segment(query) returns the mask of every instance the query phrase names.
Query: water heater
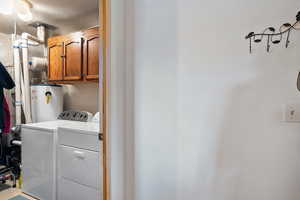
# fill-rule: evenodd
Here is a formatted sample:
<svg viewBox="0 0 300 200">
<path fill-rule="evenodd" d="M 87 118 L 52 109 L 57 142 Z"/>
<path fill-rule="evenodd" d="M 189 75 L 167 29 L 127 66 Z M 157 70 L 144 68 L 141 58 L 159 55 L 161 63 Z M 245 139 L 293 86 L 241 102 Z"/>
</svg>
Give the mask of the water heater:
<svg viewBox="0 0 300 200">
<path fill-rule="evenodd" d="M 32 85 L 31 88 L 31 99 L 32 117 L 33 123 L 39 122 L 50 121 L 56 120 L 60 113 L 63 112 L 63 90 L 62 86 L 58 85 L 46 84 L 41 84 L 39 85 Z"/>
</svg>

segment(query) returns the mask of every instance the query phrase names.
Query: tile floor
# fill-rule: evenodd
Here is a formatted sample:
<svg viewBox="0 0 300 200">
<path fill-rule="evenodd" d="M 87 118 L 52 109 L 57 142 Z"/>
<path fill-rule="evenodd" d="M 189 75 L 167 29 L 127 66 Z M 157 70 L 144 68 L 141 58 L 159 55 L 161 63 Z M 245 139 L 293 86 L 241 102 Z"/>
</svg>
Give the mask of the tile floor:
<svg viewBox="0 0 300 200">
<path fill-rule="evenodd" d="M 0 184 L 0 200 L 7 200 L 18 195 L 22 195 L 31 200 L 35 200 L 35 199 L 28 196 L 24 194 L 22 194 L 21 190 L 16 188 L 11 188 L 10 185 L 2 184 Z"/>
</svg>

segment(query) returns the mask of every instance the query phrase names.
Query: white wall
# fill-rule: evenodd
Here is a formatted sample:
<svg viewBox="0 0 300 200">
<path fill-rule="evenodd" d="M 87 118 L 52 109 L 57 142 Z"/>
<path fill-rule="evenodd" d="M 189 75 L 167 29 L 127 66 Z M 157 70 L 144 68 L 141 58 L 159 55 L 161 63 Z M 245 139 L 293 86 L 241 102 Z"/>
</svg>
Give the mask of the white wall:
<svg viewBox="0 0 300 200">
<path fill-rule="evenodd" d="M 54 32 L 57 34 L 68 34 L 72 32 L 75 32 L 80 30 L 84 30 L 88 28 L 93 27 L 97 25 L 99 25 L 99 16 L 98 9 L 97 9 L 94 11 L 89 13 L 84 16 L 76 16 L 76 21 L 72 20 L 59 21 L 59 23 L 64 24 L 64 25 L 65 26 L 61 27 Z"/>
<path fill-rule="evenodd" d="M 134 186 L 133 195 L 135 200 L 164 200 L 168 199 L 187 200 L 298 200 L 300 196 L 299 188 L 300 182 L 300 123 L 282 123 L 282 105 L 291 101 L 300 101 L 300 93 L 296 88 L 296 79 L 300 65 L 300 32 L 294 32 L 291 39 L 292 43 L 288 49 L 284 49 L 282 44 L 272 48 L 272 53 L 266 53 L 263 45 L 256 46 L 252 55 L 248 54 L 248 42 L 243 38 L 249 31 L 260 31 L 269 25 L 279 26 L 283 23 L 295 20 L 295 16 L 300 7 L 299 1 L 293 0 L 282 1 L 278 0 L 253 1 L 239 0 L 218 1 L 190 0 L 166 0 L 162 1 L 144 0 L 126 0 L 125 15 L 116 16 L 123 4 L 117 5 L 118 0 L 112 0 L 112 24 L 122 21 L 125 16 L 126 38 L 125 42 L 119 38 L 122 33 L 119 27 L 112 26 L 112 61 L 119 56 L 118 52 L 122 42 L 127 46 L 125 59 L 127 63 L 126 69 L 133 77 L 127 76 L 127 86 L 123 86 L 127 93 L 126 109 L 132 107 L 133 121 L 129 120 L 127 132 L 116 130 L 111 131 L 112 166 L 116 167 L 118 159 L 122 156 L 126 158 L 125 166 L 133 166 L 132 169 L 125 168 L 130 174 L 134 171 L 131 178 L 114 168 L 112 172 L 113 179 L 112 184 L 116 184 L 116 177 L 132 179 Z M 122 72 L 122 64 L 112 62 L 111 86 L 112 94 L 120 89 L 117 80 Z M 125 155 L 117 154 L 116 144 L 121 143 L 116 136 L 125 134 L 127 138 L 124 149 Z M 112 118 L 117 115 L 118 104 L 112 102 Z M 130 153 L 132 144 L 134 144 L 134 153 Z"/>
<path fill-rule="evenodd" d="M 0 62 L 5 66 L 12 66 L 13 64 L 13 52 L 12 48 L 11 35 L 7 34 L 0 33 Z"/>
</svg>

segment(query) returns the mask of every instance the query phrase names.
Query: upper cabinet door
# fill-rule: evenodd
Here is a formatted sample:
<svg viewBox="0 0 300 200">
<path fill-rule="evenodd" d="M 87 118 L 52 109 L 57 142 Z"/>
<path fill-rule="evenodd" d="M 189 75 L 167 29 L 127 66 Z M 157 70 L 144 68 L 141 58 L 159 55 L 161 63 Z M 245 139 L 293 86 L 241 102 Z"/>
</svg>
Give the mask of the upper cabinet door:
<svg viewBox="0 0 300 200">
<path fill-rule="evenodd" d="M 62 83 L 83 82 L 89 81 L 94 82 L 99 80 L 99 66 L 101 66 L 103 61 L 103 51 L 102 36 L 99 32 L 99 27 L 95 27 L 82 31 L 72 33 L 67 35 L 59 36 L 52 37 L 48 39 L 49 59 L 49 65 L 48 69 L 49 75 L 49 81 Z"/>
<path fill-rule="evenodd" d="M 69 38 L 69 40 L 66 40 L 64 44 L 64 80 L 80 80 L 82 79 L 83 61 L 83 39 L 80 37 L 75 37 L 73 38 Z"/>
<path fill-rule="evenodd" d="M 84 52 L 85 62 L 85 79 L 90 80 L 95 80 L 99 79 L 99 59 L 100 53 L 99 51 L 101 40 L 99 36 L 98 28 L 96 29 L 94 29 L 88 30 L 85 36 L 85 48 Z"/>
<path fill-rule="evenodd" d="M 63 43 L 57 43 L 49 46 L 48 51 L 49 58 L 48 63 L 48 77 L 49 81 L 62 81 L 63 79 L 63 58 L 62 60 L 63 52 Z"/>
</svg>

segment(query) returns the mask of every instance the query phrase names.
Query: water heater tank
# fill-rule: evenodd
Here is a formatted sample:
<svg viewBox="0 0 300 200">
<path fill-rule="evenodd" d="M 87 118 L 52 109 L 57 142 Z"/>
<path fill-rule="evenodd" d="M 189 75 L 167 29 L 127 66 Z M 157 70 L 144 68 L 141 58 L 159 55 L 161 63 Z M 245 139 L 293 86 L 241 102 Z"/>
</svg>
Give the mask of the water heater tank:
<svg viewBox="0 0 300 200">
<path fill-rule="evenodd" d="M 60 113 L 63 112 L 63 90 L 62 86 L 58 85 L 44 84 L 40 84 L 42 85 L 32 85 L 31 88 L 31 96 L 32 118 L 34 123 L 38 122 L 51 121 L 56 120 Z"/>
</svg>

